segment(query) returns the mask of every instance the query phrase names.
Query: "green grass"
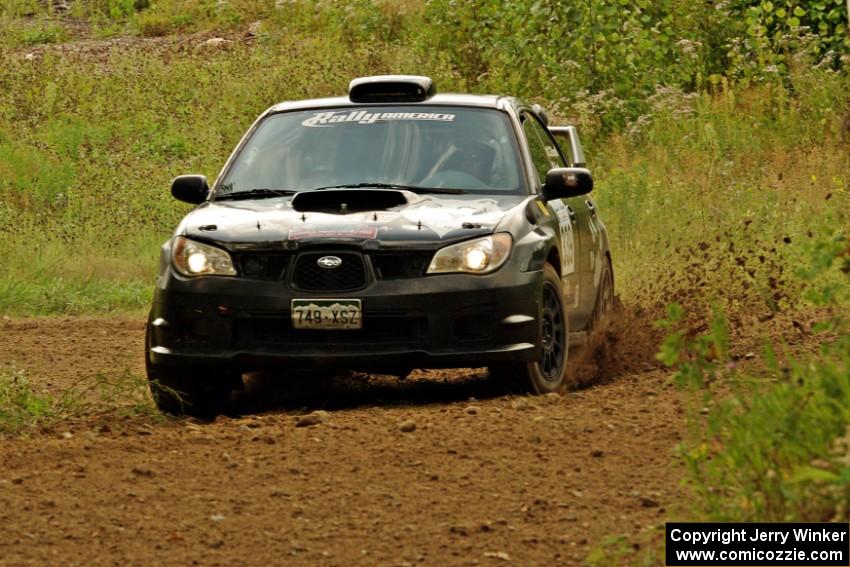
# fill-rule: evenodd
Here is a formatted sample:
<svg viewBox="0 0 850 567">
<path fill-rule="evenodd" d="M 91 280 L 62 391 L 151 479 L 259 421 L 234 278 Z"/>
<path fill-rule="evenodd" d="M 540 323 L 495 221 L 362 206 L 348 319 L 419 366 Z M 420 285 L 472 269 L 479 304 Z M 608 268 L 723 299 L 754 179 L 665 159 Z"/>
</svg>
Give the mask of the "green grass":
<svg viewBox="0 0 850 567">
<path fill-rule="evenodd" d="M 61 42 L 67 37 L 64 28 L 56 24 L 42 21 L 27 29 L 22 30 L 19 36 L 20 43 L 26 46 L 34 46 L 44 44 L 48 44 Z"/>
<path fill-rule="evenodd" d="M 0 311 L 21 314 L 129 310 L 137 310 L 150 298 L 159 248 L 189 207 L 172 200 L 169 191 L 170 180 L 179 173 L 198 172 L 214 177 L 234 145 L 257 114 L 278 100 L 343 92 L 349 75 L 372 73 L 371 46 L 326 48 L 315 38 L 290 38 L 272 46 L 247 49 L 238 46 L 226 52 L 203 54 L 150 50 L 137 50 L 71 60 L 49 53 L 35 61 L 13 56 L 0 73 L 0 139 L 0 251 L 9 263 L 0 275 Z M 306 78 L 320 69 L 312 82 Z"/>
<path fill-rule="evenodd" d="M 675 92 L 661 93 L 653 104 L 656 110 L 626 133 L 609 137 L 594 155 L 599 188 L 597 194 L 611 237 L 619 288 L 624 295 L 646 304 L 701 303 L 722 299 L 729 311 L 794 309 L 803 303 L 802 286 L 793 276 L 796 268 L 808 262 L 808 251 L 819 236 L 844 222 L 850 209 L 850 152 L 840 133 L 843 115 L 835 106 L 850 86 L 847 76 L 828 71 L 809 71 L 792 75 L 790 87 L 774 86 L 684 96 Z"/>
<path fill-rule="evenodd" d="M 147 380 L 126 370 L 116 376 L 97 375 L 93 381 L 77 384 L 58 392 L 38 389 L 25 372 L 14 368 L 0 369 L 0 435 L 23 435 L 33 432 L 62 426 L 66 428 L 81 420 L 91 421 L 105 418 L 130 417 L 158 420 L 164 419 L 156 409 L 148 393 Z"/>
<path fill-rule="evenodd" d="M 689 469 L 689 483 L 697 495 L 698 512 L 711 521 L 846 521 L 850 499 L 850 390 L 850 360 L 846 351 L 826 353 L 816 360 L 793 362 L 790 367 L 777 364 L 758 376 L 736 376 L 741 391 L 730 398 L 718 400 L 708 421 L 707 429 L 700 438 L 683 447 L 681 454 Z"/>
<path fill-rule="evenodd" d="M 77 405 L 76 395 L 58 399 L 34 391 L 26 375 L 22 372 L 13 370 L 0 375 L 0 433 L 16 432 L 24 428 L 31 427 L 40 422 L 49 419 L 56 414 L 58 409 L 60 413 L 73 408 Z"/>
</svg>

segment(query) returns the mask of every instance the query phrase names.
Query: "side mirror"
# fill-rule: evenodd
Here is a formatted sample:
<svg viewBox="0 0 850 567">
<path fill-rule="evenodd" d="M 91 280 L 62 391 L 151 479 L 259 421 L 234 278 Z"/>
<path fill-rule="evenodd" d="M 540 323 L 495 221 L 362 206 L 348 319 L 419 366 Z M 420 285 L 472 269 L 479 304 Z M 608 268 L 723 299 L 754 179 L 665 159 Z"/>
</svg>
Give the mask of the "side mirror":
<svg viewBox="0 0 850 567">
<path fill-rule="evenodd" d="M 547 201 L 556 199 L 573 197 L 583 195 L 589 193 L 593 188 L 593 180 L 592 175 L 588 169 L 571 167 L 572 168 L 556 168 L 549 170 L 546 176 L 546 181 L 542 190 L 542 196 Z"/>
<path fill-rule="evenodd" d="M 202 175 L 183 175 L 175 178 L 172 183 L 171 190 L 172 196 L 181 201 L 196 205 L 205 201 L 209 192 L 209 186 L 206 177 Z"/>
</svg>

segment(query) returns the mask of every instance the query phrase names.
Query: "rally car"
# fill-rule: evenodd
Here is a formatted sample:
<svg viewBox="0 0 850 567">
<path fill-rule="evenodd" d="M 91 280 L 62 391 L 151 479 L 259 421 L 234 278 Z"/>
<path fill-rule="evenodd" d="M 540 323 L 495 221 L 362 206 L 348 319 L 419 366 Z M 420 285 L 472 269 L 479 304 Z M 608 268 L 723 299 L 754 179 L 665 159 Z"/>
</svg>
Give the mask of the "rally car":
<svg viewBox="0 0 850 567">
<path fill-rule="evenodd" d="M 146 364 L 153 397 L 163 412 L 211 416 L 221 411 L 246 372 L 276 368 L 279 372 L 360 370 L 405 376 L 413 368 L 489 367 L 490 374 L 515 391 L 547 394 L 563 387 L 570 345 L 579 343 L 613 304 L 613 273 L 606 229 L 589 193 L 594 185 L 574 126 L 551 127 L 543 109 L 511 97 L 437 93 L 432 79 L 416 76 L 378 76 L 352 80 L 346 97 L 280 103 L 265 111 L 245 134 L 211 187 L 202 175 L 177 176 L 170 189 L 175 198 L 196 205 L 162 247 L 154 300 L 146 331 Z"/>
</svg>

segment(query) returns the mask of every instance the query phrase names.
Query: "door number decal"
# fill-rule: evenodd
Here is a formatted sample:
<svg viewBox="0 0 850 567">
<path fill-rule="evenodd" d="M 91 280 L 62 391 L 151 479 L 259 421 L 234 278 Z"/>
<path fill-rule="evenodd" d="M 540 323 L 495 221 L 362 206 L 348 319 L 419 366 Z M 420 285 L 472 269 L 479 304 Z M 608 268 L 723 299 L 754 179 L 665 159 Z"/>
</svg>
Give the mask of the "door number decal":
<svg viewBox="0 0 850 567">
<path fill-rule="evenodd" d="M 551 204 L 557 215 L 559 224 L 559 232 L 561 243 L 561 261 L 562 275 L 567 276 L 575 271 L 575 246 L 573 225 L 569 207 L 565 206 L 560 201 L 553 201 Z"/>
</svg>

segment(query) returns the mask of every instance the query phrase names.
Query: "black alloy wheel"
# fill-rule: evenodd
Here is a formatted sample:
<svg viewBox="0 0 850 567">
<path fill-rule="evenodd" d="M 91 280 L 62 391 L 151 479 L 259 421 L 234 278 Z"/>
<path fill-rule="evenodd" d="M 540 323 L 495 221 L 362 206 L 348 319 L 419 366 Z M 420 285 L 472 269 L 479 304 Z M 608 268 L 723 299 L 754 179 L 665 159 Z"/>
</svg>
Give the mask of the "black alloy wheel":
<svg viewBox="0 0 850 567">
<path fill-rule="evenodd" d="M 557 392 L 563 388 L 569 351 L 569 322 L 564 299 L 561 278 L 553 266 L 548 263 L 544 265 L 540 299 L 540 339 L 541 355 L 538 361 L 527 363 L 508 363 L 489 366 L 490 374 L 507 392 L 521 394 L 543 394 Z"/>
</svg>

